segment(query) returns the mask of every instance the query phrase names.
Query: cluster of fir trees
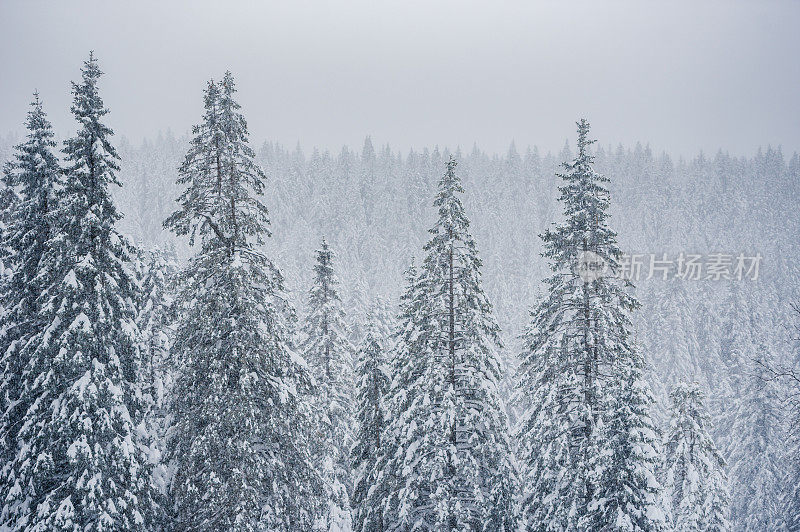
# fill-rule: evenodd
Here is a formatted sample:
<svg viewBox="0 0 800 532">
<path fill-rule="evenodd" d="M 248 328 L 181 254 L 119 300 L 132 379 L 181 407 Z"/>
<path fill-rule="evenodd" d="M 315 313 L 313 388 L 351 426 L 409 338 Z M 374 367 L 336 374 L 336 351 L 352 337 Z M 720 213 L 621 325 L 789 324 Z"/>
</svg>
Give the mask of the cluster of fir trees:
<svg viewBox="0 0 800 532">
<path fill-rule="evenodd" d="M 108 112 L 98 92 L 99 67 L 92 54 L 83 66 L 81 81 L 72 85 L 72 112 L 79 126 L 76 134 L 64 142 L 62 161 L 56 156 L 54 134 L 36 94 L 27 118 L 28 136 L 3 171 L 9 200 L 2 240 L 7 257 L 2 294 L 2 362 L 0 438 L 3 463 L 0 489 L 3 502 L 2 524 L 5 529 L 31 531 L 142 529 L 153 525 L 158 503 L 151 488 L 152 466 L 148 456 L 148 443 L 142 432 L 146 403 L 140 383 L 142 352 L 136 318 L 138 291 L 132 268 L 133 250 L 114 228 L 120 217 L 108 189 L 117 182 L 118 156 L 111 142 L 112 131 L 102 122 Z"/>
<path fill-rule="evenodd" d="M 788 382 L 778 379 L 765 383 L 757 377 L 759 360 L 791 365 L 797 349 L 785 325 L 795 320 L 786 301 L 796 300 L 794 227 L 798 226 L 793 204 L 800 175 L 797 154 L 784 160 L 780 148 L 761 150 L 752 157 L 733 157 L 724 152 L 675 160 L 637 144 L 635 148 L 592 147 L 595 169 L 614 178 L 607 185 L 614 200 L 610 209 L 622 248 L 633 251 L 663 250 L 673 258 L 688 250 L 729 250 L 740 250 L 764 256 L 758 281 L 691 281 L 649 279 L 635 287 L 641 309 L 633 313 L 634 335 L 652 367 L 646 372 L 656 398 L 655 415 L 660 426 L 667 426 L 671 388 L 685 378 L 697 379 L 707 395 L 714 439 L 728 464 L 731 498 L 730 520 L 735 530 L 766 529 L 796 515 L 796 473 L 783 465 L 796 462 L 797 440 L 792 434 L 795 418 L 783 414 Z M 427 206 L 449 156 L 448 149 L 412 151 L 403 157 L 386 146 L 375 149 L 368 138 L 360 155 L 346 148 L 336 155 L 316 150 L 309 154 L 266 143 L 257 153 L 257 161 L 265 169 L 273 233 L 270 245 L 281 251 L 280 263 L 289 286 L 302 286 L 297 273 L 308 270 L 308 252 L 323 233 L 337 252 L 337 269 L 352 342 L 361 340 L 370 293 L 394 293 L 400 284 L 395 278 L 415 249 L 420 248 L 432 209 Z M 518 310 L 532 300 L 547 262 L 529 258 L 538 253 L 541 241 L 537 236 L 555 217 L 555 160 L 573 160 L 574 154 L 567 146 L 557 155 L 537 156 L 536 147 L 517 153 L 512 144 L 506 155 L 488 156 L 476 148 L 468 152 L 455 151 L 474 236 L 481 244 L 484 288 L 492 300 L 506 347 L 501 353 L 505 366 L 504 397 L 511 387 L 518 329 L 527 316 Z M 163 220 L 157 203 L 138 194 L 150 191 L 171 199 L 176 193 L 167 191 L 185 141 L 166 137 L 133 150 L 120 141 L 126 187 L 116 194 L 127 215 L 120 226 L 137 235 L 143 220 Z M 381 224 L 366 226 L 361 211 L 382 213 Z M 779 253 L 785 260 L 770 259 Z"/>
<path fill-rule="evenodd" d="M 37 95 L 27 119 L 28 136 L 4 171 L 2 365 L 2 524 L 12 530 L 386 530 L 595 530 L 726 530 L 723 462 L 707 434 L 698 390 L 678 387 L 663 473 L 657 431 L 648 413 L 652 400 L 642 377 L 645 361 L 631 341 L 629 313 L 638 306 L 624 284 L 611 277 L 586 281 L 574 272 L 580 252 L 596 252 L 616 271 L 620 253 L 607 222 L 608 196 L 592 166 L 586 121 L 579 123 L 578 157 L 566 167 L 561 190 L 566 222 L 543 236 L 553 271 L 547 296 L 533 312 L 517 386 L 525 411 L 512 444 L 500 393 L 499 330 L 481 283 L 481 263 L 460 196 L 463 191 L 454 160 L 449 160 L 434 203 L 439 212 L 420 266 L 410 266 L 396 326 L 376 306 L 353 361 L 329 246 L 319 249 L 305 322 L 296 341 L 294 312 L 288 302 L 281 273 L 261 249 L 269 230 L 268 212 L 261 200 L 265 178 L 248 144 L 247 124 L 236 103 L 233 76 L 207 84 L 203 114 L 178 175 L 184 191 L 165 226 L 194 243 L 197 252 L 177 275 L 162 255 L 137 253 L 114 229 L 120 217 L 109 194 L 118 166 L 97 85 L 101 72 L 91 55 L 73 91 L 78 133 L 65 142 L 63 165 L 54 153 L 54 136 Z"/>
<path fill-rule="evenodd" d="M 646 375 L 656 399 L 655 414 L 660 426 L 666 426 L 672 386 L 688 378 L 697 380 L 707 395 L 715 440 L 728 464 L 731 500 L 730 519 L 735 530 L 764 529 L 797 515 L 796 478 L 783 464 L 797 462 L 798 439 L 793 436 L 794 417 L 785 415 L 785 395 L 792 393 L 787 379 L 760 381 L 758 362 L 796 366 L 797 345 L 785 325 L 796 321 L 787 302 L 798 298 L 797 208 L 800 160 L 797 153 L 784 156 L 780 147 L 760 149 L 750 156 L 700 152 L 687 159 L 653 151 L 639 142 L 631 148 L 593 145 L 594 168 L 611 177 L 613 227 L 619 234 L 620 247 L 633 252 L 666 252 L 674 260 L 682 252 L 728 251 L 763 256 L 758 280 L 698 281 L 647 279 L 635 288 L 641 309 L 633 313 L 634 336 L 651 366 Z M 337 153 L 264 143 L 257 151 L 257 162 L 265 169 L 273 234 L 270 246 L 281 251 L 280 264 L 289 286 L 302 286 L 309 260 L 308 253 L 324 234 L 337 253 L 337 269 L 353 342 L 360 340 L 371 295 L 401 292 L 398 279 L 410 255 L 422 246 L 432 210 L 428 205 L 451 151 L 446 148 L 414 150 L 402 155 L 388 146 L 374 146 L 368 137 L 360 153 L 345 146 Z M 556 162 L 574 159 L 573 142 L 555 154 L 540 152 L 535 146 L 518 151 L 512 143 L 505 154 L 486 154 L 478 148 L 454 151 L 465 192 L 463 197 L 484 262 L 483 286 L 492 301 L 506 348 L 501 351 L 506 377 L 501 388 L 508 397 L 522 329 L 528 316 L 520 310 L 536 299 L 541 279 L 548 276 L 546 260 L 531 260 L 543 246 L 538 236 L 557 218 Z M 115 195 L 126 215 L 119 227 L 151 243 L 165 244 L 168 232 L 152 232 L 168 214 L 161 210 L 175 194 L 174 172 L 189 140 L 165 135 L 134 148 L 121 140 L 117 148 L 123 158 L 120 174 L 127 185 Z M 367 213 L 381 213 L 380 223 L 367 225 Z M 648 278 L 647 257 L 639 279 Z M 509 416 L 516 421 L 517 410 L 512 408 Z"/>
<path fill-rule="evenodd" d="M 420 268 L 412 264 L 406 273 L 407 284 L 394 332 L 377 333 L 371 316 L 356 358 L 356 430 L 353 449 L 352 526 L 359 531 L 414 530 L 730 530 L 725 463 L 708 432 L 703 396 L 697 383 L 679 385 L 672 391 L 672 420 L 663 442 L 650 413 L 653 400 L 643 376 L 646 363 L 631 339 L 629 313 L 639 305 L 630 294 L 630 282 L 612 276 L 586 280 L 575 269 L 581 254 L 589 250 L 601 256 L 615 274 L 620 256 L 615 234 L 606 226 L 608 195 L 602 184 L 606 180 L 592 169 L 587 122 L 579 122 L 578 157 L 564 168 L 562 194 L 566 222 L 543 235 L 554 274 L 549 280 L 549 296 L 534 310 L 518 377 L 518 399 L 524 414 L 514 435 L 517 448 L 509 443 L 505 415 L 499 395 L 498 329 L 480 282 L 480 261 L 459 194 L 463 191 L 452 158 L 439 184 L 438 215 Z M 321 257 L 317 269 L 317 286 L 327 285 L 319 277 Z"/>
</svg>

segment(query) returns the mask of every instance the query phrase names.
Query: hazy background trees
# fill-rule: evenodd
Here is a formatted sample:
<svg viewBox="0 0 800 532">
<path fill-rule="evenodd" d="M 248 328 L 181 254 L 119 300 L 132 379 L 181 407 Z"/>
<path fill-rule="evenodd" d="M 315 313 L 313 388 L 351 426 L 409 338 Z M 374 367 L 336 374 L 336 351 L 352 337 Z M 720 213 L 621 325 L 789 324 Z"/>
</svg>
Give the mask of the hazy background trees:
<svg viewBox="0 0 800 532">
<path fill-rule="evenodd" d="M 700 153 L 687 161 L 652 152 L 647 146 L 602 146 L 595 149 L 596 169 L 611 178 L 611 219 L 624 252 L 676 256 L 681 252 L 707 254 L 715 252 L 764 256 L 758 280 L 701 281 L 648 279 L 645 267 L 634 294 L 643 306 L 634 317 L 634 337 L 650 366 L 647 376 L 657 400 L 657 421 L 665 427 L 671 386 L 681 380 L 697 380 L 706 395 L 712 437 L 729 464 L 732 501 L 736 501 L 749 481 L 736 475 L 772 464 L 772 452 L 783 458 L 796 451 L 796 441 L 782 437 L 790 419 L 780 413 L 770 418 L 770 456 L 732 438 L 731 424 L 723 421 L 733 406 L 742 413 L 763 407 L 770 390 L 756 392 L 750 383 L 756 376 L 755 361 L 763 360 L 791 366 L 797 363 L 798 349 L 789 325 L 796 322 L 789 303 L 799 300 L 797 236 L 800 232 L 800 158 L 773 148 L 761 149 L 749 157 Z M 472 233 L 482 253 L 484 288 L 494 304 L 505 348 L 500 354 L 507 369 L 516 365 L 519 335 L 542 289 L 541 280 L 547 272 L 539 236 L 558 216 L 556 166 L 574 157 L 569 143 L 557 154 L 511 145 L 503 155 L 485 153 L 477 146 L 451 149 L 432 147 L 401 154 L 368 138 L 359 148 L 344 147 L 337 153 L 265 143 L 256 149 L 256 160 L 265 169 L 265 203 L 269 204 L 273 234 L 265 249 L 285 275 L 290 298 L 300 310 L 311 282 L 313 253 L 323 235 L 336 252 L 341 295 L 354 342 L 358 341 L 371 300 L 378 295 L 395 304 L 404 285 L 402 275 L 412 255 L 418 254 L 436 214 L 431 202 L 447 158 L 455 154 L 466 192 L 463 200 L 472 220 Z M 189 140 L 167 133 L 135 145 L 122 139 L 118 144 L 123 188 L 111 188 L 124 215 L 119 228 L 144 247 L 175 245 L 181 259 L 188 257 L 186 247 L 161 229 L 161 223 L 174 208 L 177 171 Z M 17 138 L 0 139 L 0 155 L 8 156 Z M 785 380 L 768 384 L 780 398 Z M 741 524 L 735 503 L 731 520 Z"/>
</svg>

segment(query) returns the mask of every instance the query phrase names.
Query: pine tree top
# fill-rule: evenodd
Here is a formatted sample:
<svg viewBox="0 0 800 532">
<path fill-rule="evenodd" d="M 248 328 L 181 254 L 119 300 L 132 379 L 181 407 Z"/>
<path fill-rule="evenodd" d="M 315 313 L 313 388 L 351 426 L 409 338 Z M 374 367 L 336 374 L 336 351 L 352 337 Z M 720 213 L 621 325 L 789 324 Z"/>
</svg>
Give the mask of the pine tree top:
<svg viewBox="0 0 800 532">
<path fill-rule="evenodd" d="M 434 204 L 438 209 L 438 219 L 434 226 L 428 231 L 435 236 L 424 249 L 428 250 L 440 243 L 444 239 L 453 239 L 460 240 L 466 237 L 471 240 L 467 232 L 469 225 L 462 202 L 458 194 L 464 193 L 460 178 L 455 171 L 457 164 L 456 160 L 451 156 L 447 163 L 446 170 L 438 185 L 438 192 Z"/>
<path fill-rule="evenodd" d="M 676 412 L 698 420 L 705 420 L 707 416 L 704 410 L 705 393 L 702 390 L 698 382 L 679 382 L 673 389 L 670 394 L 671 399 Z"/>
<path fill-rule="evenodd" d="M 17 146 L 14 160 L 7 162 L 4 168 L 3 180 L 10 198 L 5 198 L 8 202 L 8 225 L 5 230 L 2 252 L 13 255 L 12 261 L 16 262 L 11 279 L 3 297 L 11 314 L 32 312 L 40 295 L 42 279 L 39 274 L 40 263 L 47 250 L 47 242 L 50 237 L 59 209 L 58 194 L 63 183 L 57 156 L 52 152 L 56 145 L 51 125 L 44 112 L 39 95 L 36 91 L 26 121 L 27 141 Z M 13 318 L 9 315 L 7 319 L 31 319 L 20 315 Z M 18 198 L 15 192 L 18 188 L 20 194 Z M 15 302 L 24 302 L 20 306 Z"/>
<path fill-rule="evenodd" d="M 344 312 L 341 306 L 341 299 L 336 288 L 339 283 L 334 270 L 334 264 L 335 254 L 323 237 L 320 249 L 315 251 L 314 277 L 312 286 L 309 291 L 309 313 L 305 330 L 312 336 L 323 333 L 330 335 L 343 335 L 345 326 L 342 320 Z M 311 331 L 318 326 L 323 328 L 316 333 Z"/>
<path fill-rule="evenodd" d="M 20 191 L 23 197 L 30 199 L 37 198 L 44 193 L 52 193 L 53 182 L 59 178 L 58 161 L 52 149 L 56 147 L 52 126 L 45 113 L 38 91 L 35 91 L 25 122 L 25 126 L 27 130 L 26 141 L 16 146 L 15 160 L 7 162 L 4 168 L 3 180 L 8 187 L 20 187 Z"/>
<path fill-rule="evenodd" d="M 264 238 L 270 236 L 268 210 L 258 197 L 264 193 L 266 176 L 263 171 L 255 162 L 255 153 L 250 147 L 246 121 L 234 96 L 237 91 L 232 74 L 227 71 L 221 82 L 209 81 L 203 95 L 204 111 L 202 123 L 194 126 L 190 147 L 180 168 L 178 182 L 188 186 L 179 198 L 180 208 L 164 221 L 164 226 L 179 235 L 189 235 L 191 245 L 199 235 L 205 252 L 223 251 L 231 259 L 237 250 L 252 249 L 253 245 L 263 244 Z"/>
<path fill-rule="evenodd" d="M 316 289 L 321 288 L 325 289 L 325 297 L 338 300 L 339 297 L 335 290 L 334 285 L 339 284 L 334 273 L 333 262 L 335 254 L 323 237 L 320 249 L 315 251 L 316 261 L 314 268 L 315 276 L 314 281 L 315 285 L 312 291 L 312 298 Z"/>
<path fill-rule="evenodd" d="M 593 169 L 594 157 L 589 149 L 595 140 L 589 138 L 590 125 L 587 120 L 583 119 L 577 123 L 578 131 L 578 153 L 571 162 L 566 161 L 561 164 L 565 172 L 557 174 L 564 182 L 559 188 L 560 194 L 559 200 L 564 207 L 564 222 L 552 229 L 548 229 L 542 236 L 545 246 L 544 256 L 553 260 L 552 269 L 557 271 L 565 266 L 574 266 L 580 252 L 591 251 L 601 256 L 609 265 L 612 272 L 616 272 L 621 252 L 617 246 L 616 233 L 610 230 L 607 224 L 610 201 L 610 194 L 604 184 L 610 180 Z"/>
<path fill-rule="evenodd" d="M 94 176 L 105 175 L 108 182 L 120 185 L 115 173 L 119 168 L 115 161 L 120 158 L 109 139 L 114 134 L 112 129 L 101 122 L 102 118 L 109 113 L 99 93 L 98 82 L 103 73 L 100 69 L 95 55 L 91 51 L 89 59 L 85 61 L 81 71 L 82 79 L 80 83 L 72 83 L 73 102 L 71 106 L 71 111 L 80 126 L 77 136 L 66 141 L 64 152 L 67 160 L 73 162 L 73 166 L 67 170 L 74 172 L 89 172 Z"/>
</svg>

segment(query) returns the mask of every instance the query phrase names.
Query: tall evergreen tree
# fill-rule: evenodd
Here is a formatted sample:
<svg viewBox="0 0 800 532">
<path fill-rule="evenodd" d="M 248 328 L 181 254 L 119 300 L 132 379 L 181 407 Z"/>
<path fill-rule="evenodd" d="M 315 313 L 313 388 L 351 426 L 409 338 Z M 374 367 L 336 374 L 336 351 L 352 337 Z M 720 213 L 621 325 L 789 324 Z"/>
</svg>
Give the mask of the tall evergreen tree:
<svg viewBox="0 0 800 532">
<path fill-rule="evenodd" d="M 780 397 L 776 387 L 779 383 L 770 381 L 764 369 L 773 359 L 765 345 L 756 345 L 754 355 L 759 363 L 752 367 L 746 367 L 746 373 L 740 377 L 739 399 L 730 405 L 730 441 L 726 449 L 726 457 L 729 468 L 730 478 L 741 483 L 730 497 L 730 511 L 734 530 L 765 530 L 771 528 L 781 518 L 782 478 L 786 471 L 782 458 L 784 437 L 781 425 Z"/>
<path fill-rule="evenodd" d="M 9 272 L 9 277 L 3 275 L 2 298 L 3 315 L 0 330 L 0 366 L 2 370 L 0 394 L 3 410 L 0 419 L 0 436 L 3 464 L 0 498 L 8 500 L 10 491 L 20 489 L 12 463 L 19 449 L 17 436 L 32 397 L 23 391 L 28 385 L 25 358 L 30 353 L 24 346 L 44 325 L 39 315 L 39 298 L 45 279 L 40 276 L 42 261 L 58 217 L 59 194 L 61 190 L 61 174 L 57 158 L 53 152 L 56 145 L 51 125 L 44 112 L 39 96 L 36 92 L 26 122 L 27 140 L 16 147 L 14 159 L 5 165 L 3 179 L 6 189 L 10 195 L 4 216 L 7 222 L 3 229 L 2 248 L 7 252 L 3 261 Z M 26 509 L 5 506 L 1 521 L 7 526 L 13 526 L 13 516 Z"/>
<path fill-rule="evenodd" d="M 384 435 L 388 419 L 385 406 L 385 398 L 390 382 L 385 357 L 386 350 L 385 343 L 387 339 L 380 334 L 375 314 L 371 310 L 367 323 L 365 335 L 357 350 L 356 385 L 356 396 L 358 400 L 356 410 L 356 422 L 357 430 L 351 455 L 351 463 L 355 476 L 352 499 L 353 529 L 358 532 L 383 532 L 385 528 L 381 506 L 373 503 L 376 494 L 370 491 L 380 491 L 379 472 L 378 461 L 384 448 Z"/>
<path fill-rule="evenodd" d="M 174 380 L 175 368 L 169 355 L 174 336 L 174 308 L 172 290 L 178 270 L 173 253 L 154 249 L 140 253 L 137 262 L 137 280 L 139 292 L 137 303 L 136 323 L 139 329 L 142 354 L 140 373 L 145 410 L 145 426 L 152 440 L 150 457 L 154 464 L 153 483 L 160 501 L 165 502 L 168 488 L 168 467 L 163 461 L 167 433 L 170 425 L 169 402 Z"/>
<path fill-rule="evenodd" d="M 645 427 L 650 421 L 640 417 L 643 398 L 638 392 L 637 357 L 630 338 L 630 312 L 639 305 L 625 290 L 631 283 L 619 278 L 621 253 L 614 233 L 608 226 L 609 194 L 604 184 L 609 180 L 594 170 L 588 121 L 582 119 L 578 124 L 577 156 L 573 161 L 564 163 L 560 200 L 564 206 L 564 222 L 541 235 L 545 246 L 544 256 L 549 259 L 553 273 L 546 281 L 548 293 L 532 312 L 532 321 L 525 335 L 517 392 L 527 410 L 518 424 L 519 454 L 526 469 L 522 501 L 522 515 L 529 530 L 577 530 L 597 526 L 598 512 L 610 519 L 610 513 L 602 511 L 603 497 L 616 489 L 606 484 L 603 496 L 598 493 L 598 476 L 593 472 L 594 465 L 600 463 L 605 437 L 597 428 L 608 404 L 606 397 L 613 383 L 626 381 L 620 371 L 627 371 L 627 393 L 636 395 L 637 404 L 616 410 L 619 415 L 634 416 L 628 419 L 605 419 L 606 423 Z M 631 473 L 632 469 L 650 467 L 649 460 L 638 463 L 618 464 L 618 471 Z M 648 508 L 629 508 L 630 515 L 645 515 Z M 643 504 L 650 497 L 642 492 L 633 497 Z M 621 449 L 607 449 L 606 453 L 617 454 Z"/>
<path fill-rule="evenodd" d="M 783 496 L 782 479 L 785 471 L 781 463 L 785 441 L 782 433 L 780 404 L 778 382 L 774 382 L 768 369 L 774 365 L 774 359 L 764 339 L 770 321 L 756 303 L 763 294 L 739 282 L 731 282 L 723 301 L 718 354 L 718 360 L 727 371 L 719 373 L 709 409 L 716 414 L 715 433 L 727 462 L 730 481 L 730 516 L 733 530 L 750 530 L 771 528 L 780 518 L 780 501 Z"/>
<path fill-rule="evenodd" d="M 788 386 L 787 394 L 790 398 L 788 402 L 788 413 L 789 421 L 787 449 L 786 456 L 790 463 L 784 474 L 783 484 L 786 488 L 780 500 L 783 526 L 788 530 L 795 531 L 800 530 L 800 372 L 796 365 L 776 369 Z M 800 313 L 800 307 L 795 306 L 794 311 Z"/>
<path fill-rule="evenodd" d="M 152 517 L 149 466 L 136 428 L 141 419 L 141 393 L 137 379 L 139 361 L 138 334 L 134 320 L 135 286 L 129 274 L 129 247 L 114 229 L 119 217 L 108 187 L 120 184 L 116 177 L 118 155 L 109 141 L 113 133 L 101 120 L 108 113 L 98 92 L 98 80 L 102 74 L 92 54 L 82 67 L 82 82 L 73 84 L 72 112 L 79 124 L 78 134 L 65 142 L 66 167 L 63 189 L 58 191 L 58 214 L 38 266 L 36 290 L 40 290 L 35 332 L 22 349 L 26 375 L 22 403 L 28 406 L 18 434 L 19 448 L 12 466 L 17 484 L 10 495 L 9 506 L 16 508 L 15 527 L 27 530 L 79 530 L 140 529 L 147 526 Z"/>
<path fill-rule="evenodd" d="M 268 211 L 259 198 L 264 189 L 265 174 L 253 161 L 254 154 L 248 144 L 247 124 L 235 99 L 234 79 L 228 71 L 220 83 L 210 82 L 204 94 L 205 112 L 201 124 L 193 128 L 194 135 L 177 180 L 186 187 L 179 199 L 180 207 L 164 223 L 178 235 L 190 235 L 190 244 L 199 239 L 199 249 L 181 276 L 177 301 L 180 311 L 173 353 L 179 365 L 172 408 L 174 419 L 168 455 L 176 469 L 171 485 L 177 527 L 183 530 L 308 530 L 317 516 L 321 483 L 308 451 L 309 409 L 303 398 L 312 382 L 304 359 L 293 351 L 291 340 L 293 312 L 287 302 L 281 273 L 259 249 L 268 233 Z"/>
<path fill-rule="evenodd" d="M 407 440 L 424 438 L 424 427 L 407 414 L 413 410 L 416 415 L 421 415 L 421 409 L 430 405 L 421 396 L 422 386 L 411 386 L 423 375 L 426 362 L 424 355 L 425 337 L 415 325 L 424 305 L 425 296 L 419 270 L 413 262 L 405 272 L 406 288 L 400 299 L 400 308 L 397 327 L 393 334 L 394 346 L 389 364 L 391 379 L 384 404 L 387 416 L 387 425 L 382 437 L 381 447 L 376 458 L 375 477 L 362 505 L 372 509 L 373 520 L 379 530 L 402 530 L 410 528 L 411 520 L 408 509 L 408 500 L 412 498 L 421 479 L 417 476 L 407 478 L 406 461 L 400 453 L 405 451 L 400 446 Z M 421 522 L 416 529 L 424 529 L 425 523 Z M 415 457 L 408 456 L 409 462 Z M 401 518 L 405 524 L 400 523 Z"/>
<path fill-rule="evenodd" d="M 388 501 L 390 530 L 516 530 L 516 515 L 513 497 L 516 479 L 507 436 L 507 421 L 498 396 L 498 382 L 501 377 L 496 350 L 499 346 L 498 327 L 492 315 L 492 308 L 481 286 L 481 263 L 459 195 L 463 190 L 455 171 L 456 162 L 451 158 L 439 185 L 439 191 L 434 204 L 438 209 L 438 220 L 430 231 L 432 238 L 425 246 L 426 256 L 419 276 L 405 302 L 400 341 L 395 357 L 396 371 L 391 393 L 392 417 L 389 436 L 396 447 L 387 466 L 389 474 L 397 475 L 406 480 L 394 487 Z"/>
<path fill-rule="evenodd" d="M 139 296 L 136 301 L 136 323 L 141 335 L 142 353 L 142 369 L 143 392 L 149 399 L 151 406 L 162 405 L 165 398 L 166 374 L 170 367 L 169 352 L 172 339 L 172 324 L 174 315 L 172 289 L 178 271 L 174 255 L 159 249 L 140 252 L 137 262 L 137 282 L 139 289 Z"/>
<path fill-rule="evenodd" d="M 350 526 L 350 510 L 349 499 L 352 488 L 352 479 L 350 474 L 349 453 L 353 436 L 351 429 L 353 416 L 350 395 L 353 389 L 352 348 L 347 338 L 345 316 L 337 289 L 338 281 L 334 272 L 333 261 L 334 255 L 324 238 L 320 249 L 316 251 L 313 285 L 309 293 L 308 311 L 302 331 L 301 347 L 306 360 L 312 368 L 316 382 L 315 397 L 317 415 L 315 420 L 317 436 L 314 443 L 314 454 L 321 467 L 326 482 L 329 509 L 326 521 L 326 529 L 341 530 Z"/>
<path fill-rule="evenodd" d="M 631 359 L 618 360 L 613 367 L 613 378 L 602 406 L 604 424 L 598 424 L 598 446 L 600 450 L 591 466 L 592 481 L 596 490 L 594 501 L 589 505 L 589 528 L 593 530 L 648 531 L 667 530 L 666 516 L 663 506 L 661 486 L 657 476 L 662 460 L 658 431 L 650 415 L 654 401 L 648 385 L 643 377 L 644 362 L 635 350 Z"/>
<path fill-rule="evenodd" d="M 717 449 L 708 431 L 708 419 L 704 405 L 704 395 L 697 383 L 680 383 L 671 391 L 672 415 L 669 432 L 665 441 L 664 479 L 665 489 L 665 498 L 671 517 L 672 528 L 677 531 L 727 531 L 731 528 L 727 518 L 729 501 L 725 461 Z"/>
</svg>

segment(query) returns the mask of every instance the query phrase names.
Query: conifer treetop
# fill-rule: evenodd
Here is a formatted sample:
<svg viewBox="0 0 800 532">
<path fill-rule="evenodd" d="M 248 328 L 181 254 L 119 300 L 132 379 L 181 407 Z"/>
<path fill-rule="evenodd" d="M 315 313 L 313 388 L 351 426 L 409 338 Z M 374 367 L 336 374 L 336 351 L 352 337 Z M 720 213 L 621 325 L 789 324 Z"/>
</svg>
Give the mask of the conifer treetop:
<svg viewBox="0 0 800 532">
<path fill-rule="evenodd" d="M 548 229 L 542 236 L 545 246 L 545 257 L 552 259 L 551 268 L 557 272 L 567 267 L 574 268 L 581 252 L 590 251 L 596 253 L 607 262 L 612 273 L 616 273 L 619 267 L 618 260 L 622 254 L 617 245 L 616 233 L 607 226 L 610 194 L 605 185 L 609 179 L 593 169 L 594 157 L 590 149 L 595 140 L 589 138 L 590 123 L 585 119 L 581 119 L 577 124 L 578 131 L 577 154 L 573 161 L 561 163 L 565 173 L 556 174 L 565 182 L 559 188 L 560 194 L 559 201 L 563 204 L 565 221 L 554 229 Z"/>
<path fill-rule="evenodd" d="M 234 97 L 236 91 L 234 77 L 227 71 L 220 83 L 210 80 L 204 93 L 204 113 L 202 122 L 194 127 L 189 149 L 179 170 L 178 184 L 189 185 L 178 199 L 180 206 L 163 224 L 179 235 L 189 235 L 191 245 L 199 235 L 205 248 L 224 249 L 230 257 L 236 249 L 251 248 L 264 242 L 264 238 L 270 236 L 268 210 L 259 198 L 264 191 L 266 177 L 263 171 L 255 162 L 255 152 L 250 148 L 247 124 Z"/>
<path fill-rule="evenodd" d="M 316 260 L 314 267 L 314 284 L 310 292 L 312 300 L 323 298 L 326 302 L 330 299 L 340 301 L 340 297 L 334 286 L 340 284 L 334 273 L 333 262 L 335 255 L 323 236 L 320 248 L 315 252 Z"/>
<path fill-rule="evenodd" d="M 8 186 L 26 185 L 27 181 L 19 180 L 19 173 L 25 163 L 36 162 L 40 164 L 57 162 L 55 156 L 47 150 L 42 150 L 42 148 L 52 149 L 56 146 L 52 126 L 43 109 L 43 104 L 38 91 L 34 91 L 32 100 L 30 104 L 31 108 L 26 115 L 25 125 L 27 132 L 26 141 L 16 146 L 15 161 L 7 161 L 4 174 Z M 28 159 L 38 154 L 44 160 L 39 161 Z M 35 194 L 26 194 L 30 197 Z"/>
<path fill-rule="evenodd" d="M 116 176 L 119 167 L 116 161 L 120 159 L 117 151 L 110 142 L 110 138 L 115 132 L 100 120 L 109 113 L 99 93 L 98 82 L 102 73 L 94 55 L 91 51 L 89 59 L 85 61 L 81 71 L 82 79 L 80 83 L 72 82 L 73 102 L 70 109 L 80 126 L 76 136 L 66 141 L 65 151 L 67 161 L 74 163 L 66 170 L 70 173 L 89 174 L 93 176 L 102 175 L 106 176 L 105 181 L 112 184 L 121 185 Z"/>
<path fill-rule="evenodd" d="M 463 205 L 458 194 L 465 192 L 455 171 L 458 162 L 451 156 L 447 163 L 446 170 L 438 185 L 438 193 L 433 205 L 437 207 L 439 217 L 434 227 L 428 231 L 435 235 L 441 235 L 440 238 L 452 238 L 459 239 L 469 227 L 469 222 L 465 214 Z M 434 246 L 432 242 L 427 246 Z"/>
<path fill-rule="evenodd" d="M 3 182 L 10 188 L 19 188 L 21 203 L 14 207 L 15 211 L 11 223 L 18 226 L 24 219 L 28 222 L 35 221 L 37 225 L 43 221 L 38 218 L 32 221 L 31 216 L 41 216 L 48 207 L 48 200 L 54 201 L 55 190 L 60 181 L 60 173 L 57 158 L 52 150 L 56 147 L 52 126 L 45 113 L 38 91 L 35 91 L 26 119 L 25 124 L 27 130 L 26 141 L 16 146 L 14 160 L 7 162 L 4 167 Z"/>
</svg>

